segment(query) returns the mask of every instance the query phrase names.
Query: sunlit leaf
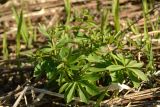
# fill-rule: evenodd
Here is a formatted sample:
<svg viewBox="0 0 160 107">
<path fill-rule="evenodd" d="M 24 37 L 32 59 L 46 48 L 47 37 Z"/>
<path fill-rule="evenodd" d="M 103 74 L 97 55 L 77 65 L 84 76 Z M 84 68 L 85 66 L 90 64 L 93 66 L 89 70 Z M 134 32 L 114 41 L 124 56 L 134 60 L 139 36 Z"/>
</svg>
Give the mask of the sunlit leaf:
<svg viewBox="0 0 160 107">
<path fill-rule="evenodd" d="M 66 58 L 67 56 L 68 58 L 69 52 L 69 48 L 63 47 L 62 47 L 59 54 L 62 59 Z"/>
<path fill-rule="evenodd" d="M 106 68 L 106 69 L 110 71 L 116 71 L 124 69 L 125 67 L 121 65 L 111 65 Z"/>
<path fill-rule="evenodd" d="M 75 91 L 77 85 L 75 81 L 71 86 L 71 87 L 68 93 L 67 94 L 67 103 L 71 102 L 73 97 L 74 97 Z"/>
<path fill-rule="evenodd" d="M 128 74 L 128 75 L 132 82 L 135 88 L 138 88 L 140 86 L 140 82 L 134 73 L 129 71 Z"/>
<path fill-rule="evenodd" d="M 93 74 L 86 74 L 81 78 L 84 80 L 88 80 L 93 82 L 94 81 L 98 80 L 101 76 L 100 75 L 96 73 L 91 73 Z"/>
<path fill-rule="evenodd" d="M 90 66 L 89 71 L 94 72 L 102 72 L 108 70 L 105 68 L 101 68 L 91 67 Z"/>
<path fill-rule="evenodd" d="M 139 68 L 143 67 L 143 63 L 137 63 L 137 61 L 130 61 L 130 63 L 126 66 L 128 67 L 135 68 Z"/>
<path fill-rule="evenodd" d="M 68 88 L 69 83 L 66 83 L 62 85 L 59 90 L 59 93 L 62 93 L 65 89 L 66 91 L 67 86 Z"/>
<path fill-rule="evenodd" d="M 148 80 L 147 76 L 141 71 L 138 69 L 129 68 L 130 71 L 134 72 L 137 76 L 138 77 L 143 80 L 146 81 Z"/>
<path fill-rule="evenodd" d="M 94 63 L 98 62 L 96 63 L 105 62 L 102 58 L 102 57 L 95 54 L 91 54 L 87 57 L 89 58 L 85 58 L 90 62 L 96 62 Z"/>
<path fill-rule="evenodd" d="M 63 37 L 63 39 L 62 37 L 56 45 L 57 48 L 60 48 L 65 46 L 66 44 L 70 42 L 70 39 L 67 37 Z"/>
<path fill-rule="evenodd" d="M 45 25 L 43 25 L 39 24 L 38 30 L 45 36 L 49 38 L 50 38 L 50 36 L 48 32 L 47 33 L 47 29 Z"/>
<path fill-rule="evenodd" d="M 85 91 L 83 87 L 79 84 L 78 87 L 78 91 L 80 98 L 82 101 L 83 102 L 87 103 L 89 99 L 88 96 L 87 92 Z"/>
</svg>

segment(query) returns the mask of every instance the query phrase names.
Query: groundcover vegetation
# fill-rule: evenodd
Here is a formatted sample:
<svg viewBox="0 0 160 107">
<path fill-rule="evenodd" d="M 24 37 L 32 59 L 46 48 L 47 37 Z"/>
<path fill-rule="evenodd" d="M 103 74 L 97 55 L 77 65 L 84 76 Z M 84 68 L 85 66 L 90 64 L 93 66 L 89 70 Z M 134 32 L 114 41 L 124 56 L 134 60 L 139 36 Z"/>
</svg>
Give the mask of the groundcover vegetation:
<svg viewBox="0 0 160 107">
<path fill-rule="evenodd" d="M 97 3 L 97 9 L 98 13 L 95 13 L 91 10 L 87 9 L 75 10 L 73 11 L 70 0 L 64 0 L 64 18 L 59 21 L 57 21 L 55 25 L 48 28 L 48 27 L 39 22 L 38 30 L 45 39 L 45 43 L 33 53 L 29 51 L 25 52 L 21 52 L 21 43 L 23 43 L 27 49 L 31 49 L 33 46 L 33 42 L 36 41 L 36 35 L 31 22 L 25 20 L 23 10 L 19 11 L 14 7 L 12 9 L 17 25 L 15 53 L 16 53 L 16 66 L 21 69 L 23 65 L 20 60 L 22 56 L 28 58 L 30 64 L 34 65 L 31 74 L 32 82 L 41 81 L 45 80 L 43 88 L 50 89 L 54 88 L 54 92 L 61 93 L 60 95 L 63 95 L 64 100 L 58 100 L 66 104 L 88 105 L 99 106 L 105 104 L 103 101 L 107 99 L 118 97 L 130 92 L 138 92 L 138 90 L 150 88 L 154 87 L 153 83 L 151 79 L 158 75 L 154 57 L 153 44 L 159 39 L 159 34 L 155 34 L 154 39 L 150 34 L 151 31 L 158 31 L 159 27 L 159 18 L 155 22 L 151 22 L 150 15 L 157 7 L 154 7 L 154 2 L 145 0 L 143 0 L 141 4 L 142 8 L 142 16 L 135 20 L 127 19 L 125 23 L 126 27 L 122 27 L 120 20 L 120 5 L 119 0 L 113 0 L 111 9 L 104 7 L 100 7 Z M 3 59 L 7 60 L 9 56 L 9 51 L 7 48 L 7 38 L 5 33 L 3 36 Z M 140 19 L 143 19 L 143 27 L 136 25 Z M 24 78 L 24 73 L 19 72 L 20 78 Z M 112 24 L 109 22 L 113 19 Z"/>
</svg>

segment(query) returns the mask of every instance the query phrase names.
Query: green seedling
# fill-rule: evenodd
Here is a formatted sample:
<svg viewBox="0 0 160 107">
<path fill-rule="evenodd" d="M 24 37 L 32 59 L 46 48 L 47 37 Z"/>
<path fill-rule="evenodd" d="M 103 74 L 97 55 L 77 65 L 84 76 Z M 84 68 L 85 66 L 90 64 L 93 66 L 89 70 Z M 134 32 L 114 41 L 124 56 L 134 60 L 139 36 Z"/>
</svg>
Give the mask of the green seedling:
<svg viewBox="0 0 160 107">
<path fill-rule="evenodd" d="M 3 55 L 3 59 L 6 60 L 9 58 L 8 47 L 7 39 L 7 35 L 5 33 L 3 36 L 3 50 L 2 51 Z"/>
<path fill-rule="evenodd" d="M 148 59 L 148 63 L 147 68 L 148 71 L 153 71 L 154 69 L 154 67 L 153 60 L 154 62 L 153 58 L 153 54 L 152 47 L 151 38 L 148 33 L 148 28 L 147 24 L 148 16 L 145 14 L 148 13 L 148 7 L 147 0 L 143 0 L 143 9 L 144 23 L 144 36 L 145 48 L 145 52 Z"/>
<path fill-rule="evenodd" d="M 120 30 L 120 24 L 119 11 L 119 0 L 113 0 L 112 11 L 114 19 L 115 27 L 116 32 L 117 34 Z"/>
<path fill-rule="evenodd" d="M 71 13 L 71 4 L 70 0 L 64 0 L 65 5 L 65 9 L 67 16 L 66 23 L 67 25 L 70 21 Z"/>
<path fill-rule="evenodd" d="M 28 43 L 29 41 L 28 39 L 29 39 L 28 26 L 26 24 L 25 20 L 22 14 L 22 19 L 20 19 L 20 17 L 17 11 L 14 7 L 12 8 L 13 14 L 15 18 L 17 25 L 19 25 L 19 23 L 21 23 L 21 27 L 19 32 L 20 32 L 19 35 L 20 35 L 20 38 L 22 37 L 22 38 L 28 48 L 28 44 L 30 44 Z M 20 22 L 21 20 L 22 22 Z M 23 13 L 22 13 L 23 14 Z"/>
</svg>

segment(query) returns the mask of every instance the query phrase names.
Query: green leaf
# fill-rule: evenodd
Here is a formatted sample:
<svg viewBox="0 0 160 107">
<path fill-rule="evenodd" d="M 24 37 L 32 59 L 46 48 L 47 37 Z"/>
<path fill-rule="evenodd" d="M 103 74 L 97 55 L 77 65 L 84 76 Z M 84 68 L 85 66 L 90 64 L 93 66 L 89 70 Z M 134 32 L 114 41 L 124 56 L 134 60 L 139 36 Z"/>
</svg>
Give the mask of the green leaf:
<svg viewBox="0 0 160 107">
<path fill-rule="evenodd" d="M 84 81 L 80 81 L 81 85 L 82 83 L 86 89 L 86 90 L 89 94 L 93 96 L 99 94 L 99 91 L 97 87 L 95 86 L 97 85 L 94 85 L 85 80 Z"/>
<path fill-rule="evenodd" d="M 68 85 L 65 90 L 65 95 L 64 93 L 65 100 L 67 100 L 67 96 L 69 92 L 73 85 L 74 84 L 70 82 L 69 84 L 68 82 Z M 58 79 L 62 79 L 63 79 L 62 75 L 61 78 Z M 60 81 L 62 80 L 58 80 Z"/>
<path fill-rule="evenodd" d="M 141 71 L 139 69 L 135 69 L 129 68 L 129 70 L 133 72 L 141 79 L 145 81 L 149 80 L 148 79 L 146 75 Z"/>
<path fill-rule="evenodd" d="M 110 75 L 112 82 L 117 82 L 118 80 L 117 76 L 117 72 L 111 72 Z"/>
<path fill-rule="evenodd" d="M 78 37 L 84 37 L 85 33 L 84 33 L 80 31 L 78 31 L 77 36 Z"/>
<path fill-rule="evenodd" d="M 40 51 L 45 54 L 49 53 L 53 51 L 53 48 L 49 47 L 45 47 L 40 50 Z"/>
<path fill-rule="evenodd" d="M 47 77 L 47 79 L 50 79 L 48 80 L 53 79 L 54 79 L 55 75 L 55 72 L 53 71 L 48 72 L 46 73 Z"/>
<path fill-rule="evenodd" d="M 23 11 L 21 11 L 20 16 L 18 14 L 16 10 L 14 8 L 13 11 L 15 14 L 16 21 L 18 26 L 18 28 L 16 36 L 16 55 L 19 56 L 20 54 L 20 43 L 21 35 L 21 31 L 23 23 Z"/>
<path fill-rule="evenodd" d="M 56 67 L 59 71 L 59 69 L 64 68 L 64 63 L 61 63 Z"/>
<path fill-rule="evenodd" d="M 89 62 L 102 63 L 100 62 L 105 62 L 102 58 L 102 57 L 95 54 L 91 54 L 86 58 Z"/>
<path fill-rule="evenodd" d="M 133 72 L 128 71 L 128 75 L 132 82 L 135 88 L 138 88 L 140 86 L 140 82 L 136 76 Z"/>
<path fill-rule="evenodd" d="M 120 62 L 122 62 L 122 60 L 124 64 L 124 58 L 125 59 L 123 55 L 121 54 L 117 54 L 117 56 Z"/>
<path fill-rule="evenodd" d="M 68 37 L 64 36 L 66 37 L 61 38 L 57 44 L 56 45 L 57 48 L 61 48 L 65 46 L 67 43 L 71 42 L 71 41 Z"/>
<path fill-rule="evenodd" d="M 39 24 L 38 30 L 45 36 L 49 38 L 50 38 L 50 36 L 47 31 L 47 27 L 46 29 L 45 25 L 43 25 Z"/>
<path fill-rule="evenodd" d="M 125 79 L 124 74 L 125 73 L 121 71 L 117 71 L 115 72 L 111 72 L 110 74 L 112 81 L 113 82 L 117 82 L 122 83 Z"/>
<path fill-rule="evenodd" d="M 86 74 L 81 78 L 84 80 L 88 80 L 93 82 L 97 80 L 99 80 L 99 79 L 101 76 L 100 75 L 96 73 L 91 73 L 93 74 Z"/>
<path fill-rule="evenodd" d="M 42 73 L 43 67 L 42 67 L 45 63 L 45 61 L 41 61 L 43 62 L 37 64 L 34 69 L 34 77 L 37 77 L 41 75 Z"/>
<path fill-rule="evenodd" d="M 77 86 L 76 82 L 72 83 L 72 84 L 70 89 L 68 89 L 69 91 L 67 94 L 67 98 L 66 96 L 67 100 L 67 103 L 71 102 L 73 97 L 75 93 L 76 86 Z"/>
<path fill-rule="evenodd" d="M 83 43 L 87 42 L 87 38 L 83 37 L 76 37 L 75 39 L 74 37 L 74 42 L 79 44 L 83 44 Z"/>
<path fill-rule="evenodd" d="M 137 63 L 137 61 L 130 61 L 130 62 L 127 66 L 127 67 L 134 68 L 139 68 L 143 67 L 143 63 Z"/>
<path fill-rule="evenodd" d="M 85 91 L 83 87 L 79 84 L 78 87 L 78 91 L 80 98 L 82 101 L 83 102 L 87 103 L 89 100 L 87 92 Z"/>
<path fill-rule="evenodd" d="M 83 67 L 83 66 L 71 65 L 70 66 L 71 71 L 72 70 L 76 70 L 77 71 Z"/>
<path fill-rule="evenodd" d="M 18 33 L 19 31 L 19 36 L 20 34 L 27 46 L 28 42 L 28 37 L 29 39 L 28 35 L 28 31 L 27 26 L 25 22 L 25 20 L 23 16 L 23 12 L 21 10 L 20 17 L 16 9 L 15 8 L 14 6 L 12 9 L 12 10 L 16 20 L 17 25 L 19 26 L 20 22 L 21 23 L 20 28 L 18 26 L 18 31 L 19 29 Z"/>
<path fill-rule="evenodd" d="M 106 69 L 110 71 L 116 71 L 124 69 L 125 67 L 121 65 L 111 65 L 106 68 Z"/>
<path fill-rule="evenodd" d="M 81 71 L 87 71 L 89 68 L 90 64 L 88 64 L 90 63 L 86 64 L 82 67 Z"/>
<path fill-rule="evenodd" d="M 77 62 L 78 62 L 79 58 L 80 58 L 80 54 L 71 54 L 73 55 L 69 55 L 68 58 L 68 63 L 73 64 Z"/>
<path fill-rule="evenodd" d="M 66 59 L 64 58 L 68 57 L 69 53 L 69 48 L 63 47 L 62 47 L 59 54 L 62 59 Z"/>
<path fill-rule="evenodd" d="M 124 59 L 124 63 L 122 63 L 126 66 L 131 62 L 130 59 Z"/>
<path fill-rule="evenodd" d="M 89 27 L 97 27 L 97 26 L 94 22 L 88 21 L 87 24 Z"/>
<path fill-rule="evenodd" d="M 120 62 L 122 62 L 123 56 L 121 54 L 115 55 L 113 53 L 109 54 L 115 59 L 119 61 Z"/>
<path fill-rule="evenodd" d="M 94 72 L 102 72 L 108 70 L 105 68 L 101 68 L 91 67 L 90 66 L 89 71 Z"/>
<path fill-rule="evenodd" d="M 62 85 L 59 90 L 59 93 L 62 93 L 65 89 L 66 91 L 66 89 L 69 85 L 69 83 L 66 83 Z"/>
</svg>

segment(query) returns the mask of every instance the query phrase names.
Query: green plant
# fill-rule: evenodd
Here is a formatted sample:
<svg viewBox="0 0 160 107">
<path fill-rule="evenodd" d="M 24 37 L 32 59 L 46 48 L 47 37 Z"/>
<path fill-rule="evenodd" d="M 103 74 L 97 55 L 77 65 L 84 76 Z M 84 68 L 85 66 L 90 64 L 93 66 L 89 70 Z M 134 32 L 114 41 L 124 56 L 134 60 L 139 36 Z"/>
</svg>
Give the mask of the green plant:
<svg viewBox="0 0 160 107">
<path fill-rule="evenodd" d="M 17 63 L 17 67 L 20 68 L 21 64 L 19 58 L 20 58 L 20 54 L 21 46 L 20 48 L 21 44 L 20 40 L 21 36 L 21 32 L 23 20 L 23 11 L 21 11 L 20 16 L 17 16 L 18 20 L 17 18 L 18 22 L 18 28 L 17 26 L 18 30 L 17 28 L 16 41 L 16 53 Z M 23 73 L 23 72 L 19 71 L 20 77 L 22 81 L 24 76 Z"/>
<path fill-rule="evenodd" d="M 20 54 L 20 46 L 21 42 L 20 44 L 20 39 L 21 35 L 20 37 L 21 34 L 20 34 L 22 26 L 23 18 L 23 12 L 21 10 L 20 17 L 16 16 L 19 18 L 16 20 L 19 20 L 18 24 L 18 28 L 16 36 L 16 54 L 18 58 Z"/>
<path fill-rule="evenodd" d="M 123 38 L 121 35 L 119 20 L 118 7 L 119 9 L 119 1 L 113 1 L 117 3 L 113 7 L 115 22 L 115 29 L 116 33 L 114 33 L 112 28 L 108 22 L 108 11 L 104 9 L 101 15 L 101 19 L 100 23 L 95 22 L 94 18 L 89 10 L 85 10 L 81 13 L 76 13 L 72 16 L 70 12 L 70 5 L 69 0 L 65 1 L 65 2 L 65 7 L 67 14 L 67 20 L 65 24 L 58 24 L 51 29 L 47 29 L 45 26 L 40 24 L 39 31 L 48 39 L 48 43 L 40 49 L 38 49 L 34 57 L 36 58 L 34 73 L 34 76 L 38 78 L 46 77 L 48 79 L 48 83 L 53 83 L 57 82 L 58 84 L 57 88 L 60 93 L 64 93 L 65 99 L 67 103 L 71 102 L 75 97 L 80 97 L 81 101 L 86 103 L 94 97 L 100 96 L 97 101 L 97 106 L 100 102 L 106 95 L 107 91 L 108 91 L 106 87 L 110 84 L 115 83 L 129 83 L 137 89 L 142 81 L 148 81 L 146 74 L 142 72 L 143 62 L 137 62 L 134 57 L 131 57 L 133 53 L 125 52 L 127 51 L 122 52 L 123 46 L 127 45 L 120 42 Z M 133 25 L 132 29 L 135 34 L 139 33 L 138 29 Z M 128 40 L 126 42 L 131 44 L 134 41 Z M 99 87 L 102 86 L 106 90 L 103 90 Z M 118 38 L 118 40 L 114 40 Z"/>
<path fill-rule="evenodd" d="M 119 14 L 119 0 L 113 0 L 112 11 L 114 18 L 114 20 L 116 32 L 117 34 L 120 30 L 120 23 L 119 19 L 120 21 Z"/>
<path fill-rule="evenodd" d="M 65 5 L 65 9 L 67 16 L 66 24 L 68 24 L 70 22 L 71 12 L 71 4 L 70 0 L 64 0 Z"/>
<path fill-rule="evenodd" d="M 14 15 L 16 22 L 18 26 L 20 22 L 21 24 L 20 28 L 17 29 L 21 31 L 19 31 L 19 37 L 21 41 L 21 37 L 22 38 L 27 48 L 31 48 L 32 46 L 32 42 L 35 37 L 33 36 L 35 36 L 34 31 L 32 26 L 31 21 L 29 18 L 28 21 L 29 24 L 26 24 L 26 21 L 24 17 L 23 18 L 23 14 L 22 9 L 19 15 L 19 13 L 16 9 L 15 7 L 12 8 L 13 14 Z M 20 20 L 21 15 L 22 13 L 22 17 Z"/>
<path fill-rule="evenodd" d="M 120 54 L 116 55 L 113 54 L 114 50 L 108 50 L 107 45 L 114 44 L 113 40 L 113 36 L 109 36 L 111 33 L 110 26 L 105 24 L 107 16 L 105 12 L 102 19 L 102 21 L 100 24 L 96 24 L 89 14 L 84 16 L 88 17 L 87 20 L 78 20 L 81 18 L 77 18 L 76 22 L 82 22 L 82 25 L 70 25 L 66 31 L 66 25 L 58 25 L 51 29 L 46 30 L 46 26 L 40 25 L 39 29 L 42 34 L 46 36 L 48 40 L 48 44 L 42 48 L 38 50 L 35 56 L 37 60 L 36 65 L 34 72 L 34 76 L 39 77 L 44 77 L 44 75 L 48 78 L 49 82 L 57 82 L 59 86 L 57 86 L 60 93 L 64 92 L 65 98 L 68 103 L 72 101 L 74 97 L 79 96 L 82 102 L 86 102 L 87 103 L 90 98 L 101 93 L 101 90 L 98 88 L 101 83 L 97 84 L 101 78 L 106 78 L 105 74 L 106 75 L 111 77 L 113 81 L 106 81 L 109 85 L 111 82 L 115 82 L 114 79 L 117 79 L 116 82 L 121 83 L 126 80 L 126 78 L 120 79 L 120 75 L 123 77 L 127 75 L 136 88 L 138 86 L 141 80 L 147 81 L 146 75 L 140 70 L 143 65 L 142 63 L 138 63 L 134 60 L 125 57 Z M 118 77 L 114 78 L 114 73 L 116 73 Z"/>
<path fill-rule="evenodd" d="M 120 54 L 116 54 L 118 55 L 111 54 L 111 55 L 113 58 L 115 62 L 116 63 L 107 67 L 107 70 L 109 70 L 112 78 L 113 83 L 114 82 L 119 82 L 121 81 L 122 83 L 125 77 L 123 76 L 127 75 L 134 85 L 134 87 L 138 88 L 139 86 L 140 81 L 139 81 L 138 77 L 139 78 L 144 81 L 147 81 L 148 79 L 146 75 L 140 70 L 142 68 L 143 64 L 144 63 L 137 63 L 137 61 L 126 58 L 122 55 Z"/>
<path fill-rule="evenodd" d="M 148 10 L 148 5 L 147 0 L 143 0 L 143 9 L 144 23 L 144 45 L 145 43 L 144 50 L 145 52 L 144 53 L 146 54 L 148 61 L 147 70 L 152 72 L 154 70 L 153 57 L 152 47 L 151 38 L 148 33 L 148 29 L 147 22 L 149 19 L 148 14 L 147 16 Z"/>
<path fill-rule="evenodd" d="M 71 39 L 68 33 L 63 34 L 64 33 L 65 29 L 63 26 L 55 29 L 54 33 L 56 34 L 55 37 L 50 37 L 50 36 L 45 30 L 44 26 L 40 27 L 42 33 L 47 36 L 49 40 L 48 46 L 47 47 L 42 49 L 40 53 L 42 54 L 40 59 L 37 59 L 40 61 L 35 68 L 35 76 L 39 76 L 44 74 L 42 73 L 45 73 L 47 77 L 50 81 L 56 80 L 61 87 L 59 91 L 60 92 L 65 92 L 65 97 L 68 103 L 71 101 L 76 91 L 77 91 L 82 101 L 87 103 L 89 99 L 89 95 L 95 95 L 99 93 L 99 91 L 96 85 L 95 86 L 95 81 L 101 76 L 97 73 L 95 72 L 91 73 L 89 70 L 90 64 L 86 62 L 90 61 L 92 62 L 94 60 L 92 55 L 87 56 L 85 55 L 89 54 L 89 49 L 85 51 L 83 51 L 84 47 L 85 44 L 81 43 L 86 41 L 86 45 L 87 43 L 87 38 L 83 37 L 78 37 L 74 39 Z M 73 49 L 74 45 L 78 45 L 79 49 Z M 42 72 L 43 71 L 44 71 L 46 72 Z"/>
<path fill-rule="evenodd" d="M 8 49 L 7 36 L 5 33 L 3 36 L 3 51 L 2 49 L 3 56 L 4 61 L 5 60 L 9 58 Z"/>
</svg>

